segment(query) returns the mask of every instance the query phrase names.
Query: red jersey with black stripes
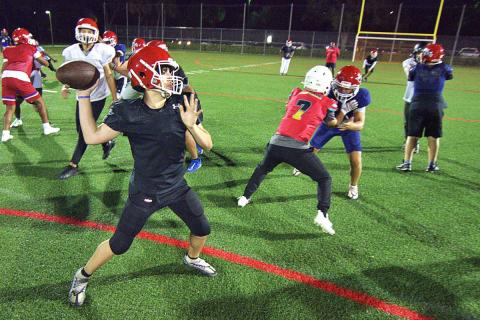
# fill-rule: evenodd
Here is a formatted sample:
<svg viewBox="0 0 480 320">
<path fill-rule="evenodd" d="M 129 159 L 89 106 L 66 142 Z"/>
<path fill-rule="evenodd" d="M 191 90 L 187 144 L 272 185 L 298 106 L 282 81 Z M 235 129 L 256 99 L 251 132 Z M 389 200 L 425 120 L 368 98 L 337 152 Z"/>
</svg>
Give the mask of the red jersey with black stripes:
<svg viewBox="0 0 480 320">
<path fill-rule="evenodd" d="M 321 94 L 297 88 L 292 91 L 286 107 L 286 112 L 279 125 L 276 134 L 289 137 L 298 141 L 306 143 L 309 141 L 326 116 L 329 110 L 334 111 L 337 109 L 337 105 L 336 101 Z"/>
</svg>

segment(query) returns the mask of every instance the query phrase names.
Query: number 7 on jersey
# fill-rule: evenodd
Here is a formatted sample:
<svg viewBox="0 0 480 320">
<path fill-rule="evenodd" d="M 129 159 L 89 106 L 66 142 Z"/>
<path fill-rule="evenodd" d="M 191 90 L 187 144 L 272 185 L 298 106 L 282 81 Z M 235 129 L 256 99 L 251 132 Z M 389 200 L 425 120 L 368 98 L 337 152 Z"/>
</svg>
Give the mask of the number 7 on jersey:
<svg viewBox="0 0 480 320">
<path fill-rule="evenodd" d="M 298 100 L 296 106 L 298 106 L 301 108 L 291 117 L 296 120 L 301 120 L 303 114 L 311 107 L 311 103 L 310 101 L 302 100 Z"/>
</svg>

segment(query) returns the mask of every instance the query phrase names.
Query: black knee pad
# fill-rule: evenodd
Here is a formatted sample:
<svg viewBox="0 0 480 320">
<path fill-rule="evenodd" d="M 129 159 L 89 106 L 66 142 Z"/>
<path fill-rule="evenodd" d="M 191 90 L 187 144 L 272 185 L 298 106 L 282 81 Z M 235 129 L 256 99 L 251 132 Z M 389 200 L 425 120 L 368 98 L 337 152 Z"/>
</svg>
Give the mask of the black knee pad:
<svg viewBox="0 0 480 320">
<path fill-rule="evenodd" d="M 134 237 L 129 236 L 120 231 L 117 230 L 114 234 L 110 239 L 109 241 L 110 247 L 112 251 L 115 255 L 120 255 L 128 251 L 134 239 Z"/>
<path fill-rule="evenodd" d="M 189 225 L 190 232 L 194 235 L 200 237 L 206 236 L 210 234 L 211 232 L 211 228 L 209 223 L 205 216 L 203 214 L 202 218 Z"/>
</svg>

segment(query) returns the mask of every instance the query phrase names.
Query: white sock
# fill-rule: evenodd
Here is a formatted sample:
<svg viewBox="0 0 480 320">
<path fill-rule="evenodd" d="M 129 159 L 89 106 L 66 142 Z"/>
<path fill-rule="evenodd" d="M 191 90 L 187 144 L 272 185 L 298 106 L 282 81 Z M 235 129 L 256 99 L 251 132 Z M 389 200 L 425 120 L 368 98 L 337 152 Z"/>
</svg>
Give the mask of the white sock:
<svg viewBox="0 0 480 320">
<path fill-rule="evenodd" d="M 42 123 L 42 126 L 44 130 L 50 128 L 51 127 L 49 122 L 45 123 Z"/>
<path fill-rule="evenodd" d="M 2 132 L 2 136 L 6 136 L 10 135 L 10 130 L 3 130 Z"/>
</svg>

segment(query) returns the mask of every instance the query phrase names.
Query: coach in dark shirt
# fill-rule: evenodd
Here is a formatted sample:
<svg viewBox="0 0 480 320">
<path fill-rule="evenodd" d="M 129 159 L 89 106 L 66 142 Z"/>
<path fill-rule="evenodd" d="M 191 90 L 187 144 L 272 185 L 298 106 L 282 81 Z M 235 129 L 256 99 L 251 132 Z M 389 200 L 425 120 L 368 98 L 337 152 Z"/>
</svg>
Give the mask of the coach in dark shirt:
<svg viewBox="0 0 480 320">
<path fill-rule="evenodd" d="M 113 139 L 121 133 L 128 137 L 134 161 L 134 167 L 130 181 L 129 195 L 115 232 L 111 238 L 101 243 L 85 266 L 76 271 L 69 294 L 69 302 L 78 306 L 83 304 L 89 276 L 114 256 L 125 253 L 150 216 L 161 208 L 168 207 L 184 221 L 190 230 L 190 244 L 183 260 L 184 264 L 208 276 L 216 276 L 215 268 L 199 257 L 211 229 L 197 194 L 191 190 L 184 179 L 184 164 L 185 134 L 187 130 L 202 148 L 210 150 L 212 146 L 212 141 L 209 133 L 196 123 L 200 113 L 197 109 L 197 101 L 193 94 L 181 96 L 183 84 L 181 79 L 171 73 L 179 67 L 166 51 L 156 47 L 145 47 L 132 56 L 128 63 L 128 69 L 132 77 L 132 88 L 145 91 L 143 99 L 129 100 L 121 100 L 113 104 L 102 125 L 97 128 L 92 114 L 89 96 L 92 89 L 78 92 L 81 125 L 86 144 L 98 144 Z"/>
<path fill-rule="evenodd" d="M 281 66 L 280 71 L 280 75 L 286 75 L 288 71 L 289 65 L 294 54 L 295 48 L 292 44 L 292 43 L 291 39 L 287 40 L 285 45 L 280 49 L 280 51 L 282 58 Z"/>
<path fill-rule="evenodd" d="M 404 162 L 396 168 L 401 171 L 411 171 L 411 164 L 413 156 L 413 150 L 418 140 L 423 135 L 427 137 L 428 141 L 428 165 L 426 169 L 427 172 L 435 172 L 439 170 L 437 161 L 440 137 L 442 137 L 442 121 L 445 109 L 447 105 L 442 95 L 446 79 L 450 81 L 453 77 L 453 71 L 451 66 L 443 62 L 444 50 L 442 46 L 438 44 L 429 44 L 422 50 L 422 63 L 419 64 L 409 72 L 408 80 L 414 82 L 414 92 L 409 112 L 407 133 L 408 135 L 405 148 Z"/>
</svg>

